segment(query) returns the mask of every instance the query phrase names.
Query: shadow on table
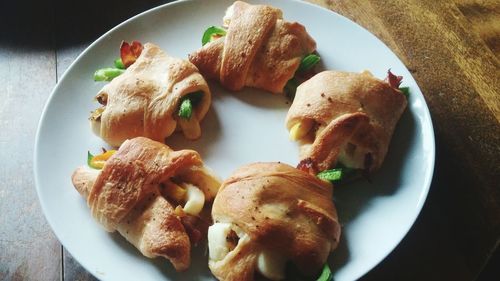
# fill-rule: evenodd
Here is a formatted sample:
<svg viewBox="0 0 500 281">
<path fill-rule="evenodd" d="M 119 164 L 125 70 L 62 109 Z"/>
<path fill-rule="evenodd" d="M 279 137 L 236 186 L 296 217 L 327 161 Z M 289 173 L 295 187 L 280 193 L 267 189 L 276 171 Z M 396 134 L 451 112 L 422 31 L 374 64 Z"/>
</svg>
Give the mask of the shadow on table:
<svg viewBox="0 0 500 281">
<path fill-rule="evenodd" d="M 125 1 L 116 0 L 100 1 L 95 0 L 79 1 L 49 0 L 45 1 L 27 0 L 29 1 L 0 1 L 0 46 L 31 48 L 35 50 L 42 49 L 57 49 L 90 43 L 115 26 L 127 19 L 149 9 L 172 1 L 145 0 Z"/>
</svg>

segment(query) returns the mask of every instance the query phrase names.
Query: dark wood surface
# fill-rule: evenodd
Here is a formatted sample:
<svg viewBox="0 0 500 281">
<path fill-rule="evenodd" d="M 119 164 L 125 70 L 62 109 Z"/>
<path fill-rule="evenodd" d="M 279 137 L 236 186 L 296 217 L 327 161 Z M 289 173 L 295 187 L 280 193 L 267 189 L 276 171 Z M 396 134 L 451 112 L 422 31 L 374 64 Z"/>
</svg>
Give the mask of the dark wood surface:
<svg viewBox="0 0 500 281">
<path fill-rule="evenodd" d="M 500 74 L 499 69 L 500 47 L 500 1 L 458 0 L 451 1 L 417 0 L 402 1 L 355 0 L 311 1 L 331 9 L 355 21 L 376 35 L 394 51 L 412 72 L 424 94 L 432 115 L 436 136 L 437 153 L 435 174 L 428 198 L 420 215 L 412 229 L 397 248 L 380 264 L 365 276 L 363 280 L 471 280 L 477 277 L 498 245 L 500 234 Z M 80 52 L 94 40 L 112 27 L 131 16 L 168 1 L 53 1 L 0 1 L 0 156 L 0 280 L 95 280 L 62 247 L 46 222 L 37 199 L 33 176 L 33 152 L 35 133 L 43 106 L 58 79 Z M 490 264 L 485 272 L 494 273 L 495 266 Z M 482 279 L 491 277 L 484 272 Z"/>
</svg>

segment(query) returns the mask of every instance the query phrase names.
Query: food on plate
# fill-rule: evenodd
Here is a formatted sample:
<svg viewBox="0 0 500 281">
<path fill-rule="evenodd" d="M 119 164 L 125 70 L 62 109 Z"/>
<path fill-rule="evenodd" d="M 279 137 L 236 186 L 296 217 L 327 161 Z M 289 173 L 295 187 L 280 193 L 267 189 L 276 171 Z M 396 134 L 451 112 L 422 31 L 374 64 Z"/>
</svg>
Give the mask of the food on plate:
<svg viewBox="0 0 500 281">
<path fill-rule="evenodd" d="M 122 57 L 120 61 L 116 62 L 117 66 L 121 63 L 126 68 L 123 73 L 113 78 L 111 82 L 103 87 L 95 97 L 102 106 L 91 113 L 90 120 L 92 130 L 105 141 L 112 146 L 118 146 L 127 139 L 142 136 L 162 142 L 176 130 L 181 130 L 187 139 L 198 139 L 201 135 L 200 122 L 206 114 L 210 106 L 211 94 L 208 85 L 195 66 L 188 61 L 169 56 L 157 46 L 148 42 L 144 46 L 133 43 L 121 46 Z M 103 75 L 113 75 L 103 70 Z"/>
<path fill-rule="evenodd" d="M 226 11 L 223 21 L 223 28 L 210 27 L 205 33 L 201 42 L 206 44 L 200 49 L 189 55 L 189 60 L 197 66 L 205 77 L 219 80 L 224 87 L 230 90 L 238 91 L 247 86 L 266 90 L 273 93 L 283 93 L 285 86 L 289 80 L 293 79 L 301 61 L 316 49 L 316 43 L 307 32 L 304 26 L 296 22 L 288 22 L 283 19 L 281 10 L 267 5 L 251 5 L 241 1 L 235 1 Z"/>
<path fill-rule="evenodd" d="M 72 176 L 73 185 L 86 200 L 94 218 L 109 232 L 117 231 L 139 250 L 145 256 L 150 258 L 163 257 L 169 260 L 178 272 L 189 268 L 191 246 L 198 243 L 205 235 L 211 220 L 209 214 L 209 203 L 214 199 L 221 182 L 205 167 L 198 153 L 191 150 L 174 151 L 164 144 L 142 137 L 138 137 L 124 142 L 116 152 L 107 151 L 100 155 L 92 156 L 89 152 L 89 161 L 93 167 L 80 167 L 75 170 Z"/>
<path fill-rule="evenodd" d="M 396 80 L 390 78 L 386 81 L 377 79 L 369 72 L 355 73 L 335 71 L 325 71 L 316 75 L 299 86 L 294 100 L 286 118 L 286 126 L 290 133 L 290 138 L 300 143 L 300 161 L 299 167 L 314 174 L 340 165 L 352 169 L 360 169 L 366 172 L 372 172 L 380 167 L 385 157 L 395 127 L 407 105 L 407 98 L 398 88 L 402 78 L 394 75 L 389 70 L 389 75 L 396 76 Z"/>
<path fill-rule="evenodd" d="M 208 234 L 209 256 L 209 267 L 214 275 L 220 280 L 253 280 L 258 274 L 272 280 L 281 280 L 285 278 L 285 266 L 289 263 L 293 264 L 301 274 L 311 277 L 319 274 L 325 263 L 330 252 L 336 248 L 340 237 L 340 228 L 335 207 L 332 201 L 332 185 L 309 174 L 282 163 L 254 163 L 239 168 L 222 184 L 213 204 L 212 213 L 213 225 L 209 227 Z"/>
</svg>

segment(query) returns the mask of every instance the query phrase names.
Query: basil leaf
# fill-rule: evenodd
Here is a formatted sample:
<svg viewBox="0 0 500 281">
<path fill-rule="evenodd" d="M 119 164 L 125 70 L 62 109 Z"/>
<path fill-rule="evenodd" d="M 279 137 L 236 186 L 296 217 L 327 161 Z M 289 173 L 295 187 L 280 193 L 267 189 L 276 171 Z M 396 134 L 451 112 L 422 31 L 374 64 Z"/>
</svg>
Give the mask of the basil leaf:
<svg viewBox="0 0 500 281">
<path fill-rule="evenodd" d="M 210 27 L 206 29 L 202 37 L 202 46 L 203 46 L 211 41 L 212 41 L 214 35 L 223 36 L 225 36 L 227 31 L 222 28 L 214 26 L 210 26 Z"/>
<path fill-rule="evenodd" d="M 409 91 L 409 87 L 399 87 L 399 90 L 407 97 L 405 98 L 409 98 L 409 93 L 410 95 Z"/>
<path fill-rule="evenodd" d="M 124 73 L 125 71 L 124 69 L 112 68 L 101 68 L 103 69 L 98 69 L 94 74 L 94 81 L 110 81 L 114 79 L 116 77 Z"/>
<path fill-rule="evenodd" d="M 190 116 L 191 118 L 193 108 L 191 100 L 187 98 L 182 101 L 178 113 L 179 117 L 186 119 L 190 119 Z"/>
<path fill-rule="evenodd" d="M 317 177 L 322 180 L 334 182 L 342 180 L 343 176 L 343 169 L 341 168 L 334 168 L 336 169 L 326 170 L 321 172 L 317 174 Z"/>
<path fill-rule="evenodd" d="M 121 58 L 119 58 L 114 61 L 114 66 L 119 69 L 124 69 L 126 68 Z"/>
<path fill-rule="evenodd" d="M 302 60 L 297 71 L 300 72 L 305 72 L 309 70 L 315 66 L 320 60 L 320 56 L 314 54 L 310 54 L 305 57 Z"/>
<path fill-rule="evenodd" d="M 328 264 L 325 264 L 325 265 L 320 276 L 319 277 L 316 281 L 331 281 L 333 280 L 333 276 Z"/>
</svg>

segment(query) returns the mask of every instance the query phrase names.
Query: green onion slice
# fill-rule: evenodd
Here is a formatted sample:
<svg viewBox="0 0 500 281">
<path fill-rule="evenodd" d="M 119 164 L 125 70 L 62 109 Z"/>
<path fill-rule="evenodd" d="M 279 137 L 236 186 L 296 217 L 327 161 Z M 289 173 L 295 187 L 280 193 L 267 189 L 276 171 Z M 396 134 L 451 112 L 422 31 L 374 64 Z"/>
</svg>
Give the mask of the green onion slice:
<svg viewBox="0 0 500 281">
<path fill-rule="evenodd" d="M 114 61 L 114 66 L 119 69 L 124 69 L 126 68 L 121 58 L 119 58 Z"/>
<path fill-rule="evenodd" d="M 222 28 L 215 26 L 210 26 L 210 27 L 206 29 L 202 37 L 202 46 L 212 41 L 214 36 L 225 36 L 227 31 Z"/>
<path fill-rule="evenodd" d="M 181 102 L 178 113 L 178 116 L 185 119 L 190 119 L 193 111 L 193 107 L 197 105 L 202 99 L 203 98 L 203 94 L 202 90 L 197 92 L 191 93 L 184 96 Z"/>
<path fill-rule="evenodd" d="M 326 170 L 321 172 L 317 174 L 317 177 L 322 180 L 334 182 L 338 182 L 338 181 L 342 180 L 343 176 L 343 172 L 344 172 L 342 168 L 334 168 L 336 169 Z"/>
<path fill-rule="evenodd" d="M 192 114 L 192 110 L 193 108 L 192 103 L 190 99 L 186 99 L 181 102 L 181 103 L 178 114 L 179 116 L 180 117 L 184 119 L 190 119 Z"/>
<path fill-rule="evenodd" d="M 399 87 L 399 89 L 408 99 L 409 97 L 409 93 L 410 95 L 409 91 L 409 87 Z"/>
<path fill-rule="evenodd" d="M 297 71 L 300 72 L 305 72 L 309 70 L 315 66 L 320 60 L 320 56 L 314 54 L 310 54 L 305 57 L 302 60 Z"/>
<path fill-rule="evenodd" d="M 333 276 L 330 268 L 328 264 L 325 264 L 325 265 L 320 276 L 319 277 L 316 281 L 329 281 L 333 280 Z"/>
<path fill-rule="evenodd" d="M 94 156 L 94 155 L 91 154 L 89 150 L 88 152 L 87 157 L 87 163 L 89 167 L 92 167 L 91 162 Z"/>
<path fill-rule="evenodd" d="M 98 69 L 94 74 L 94 81 L 110 81 L 114 79 L 116 77 L 124 73 L 125 71 L 124 69 L 112 68 L 101 68 L 103 69 Z"/>
</svg>

